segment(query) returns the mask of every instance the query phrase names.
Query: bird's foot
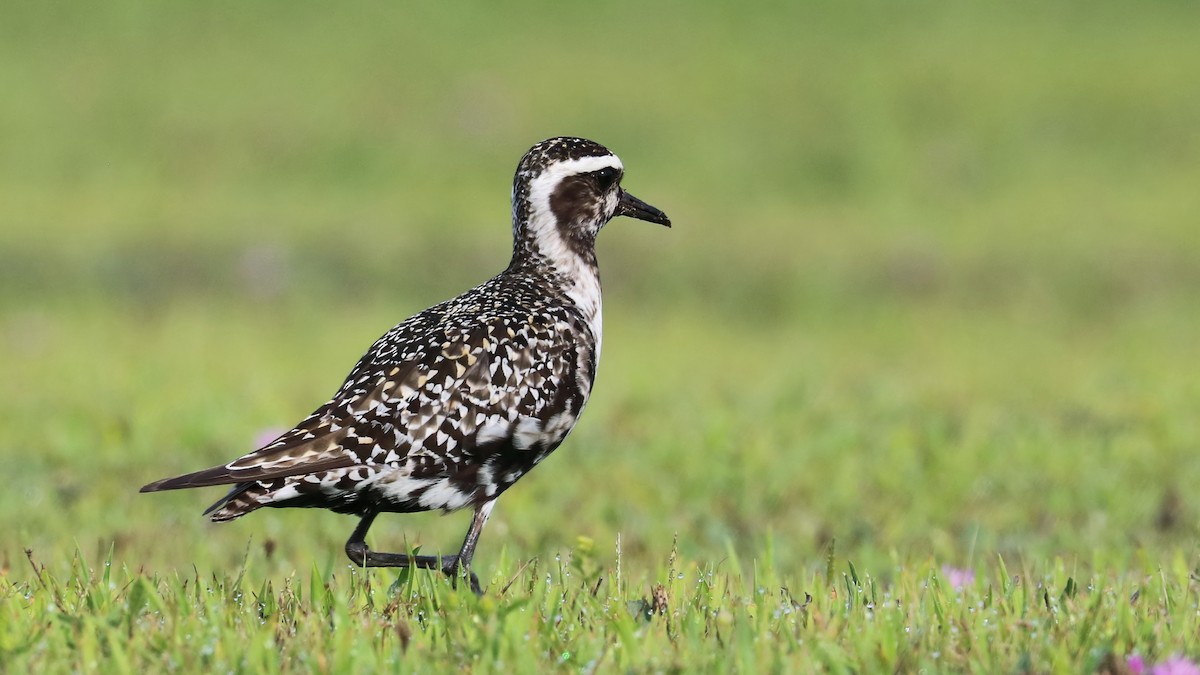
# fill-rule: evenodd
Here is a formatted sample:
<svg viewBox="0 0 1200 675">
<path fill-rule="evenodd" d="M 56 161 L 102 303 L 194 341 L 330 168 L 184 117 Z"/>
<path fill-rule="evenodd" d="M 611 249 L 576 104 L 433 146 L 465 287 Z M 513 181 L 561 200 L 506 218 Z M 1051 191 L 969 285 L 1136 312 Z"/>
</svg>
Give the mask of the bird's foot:
<svg viewBox="0 0 1200 675">
<path fill-rule="evenodd" d="M 398 567 L 402 568 L 413 567 L 421 569 L 439 570 L 451 579 L 456 587 L 459 578 L 464 576 L 468 579 L 471 591 L 478 596 L 482 595 L 482 590 L 477 577 L 467 565 L 459 565 L 459 555 L 415 555 L 372 551 L 364 542 L 352 541 L 347 543 L 345 550 L 349 558 L 357 565 L 365 568 L 372 567 Z"/>
</svg>

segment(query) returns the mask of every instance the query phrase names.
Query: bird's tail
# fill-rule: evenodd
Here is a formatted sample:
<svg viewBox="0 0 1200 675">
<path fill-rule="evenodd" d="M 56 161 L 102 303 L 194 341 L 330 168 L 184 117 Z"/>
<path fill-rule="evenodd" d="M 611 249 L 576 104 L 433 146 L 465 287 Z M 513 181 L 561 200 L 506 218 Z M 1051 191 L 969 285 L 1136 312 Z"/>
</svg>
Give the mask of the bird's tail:
<svg viewBox="0 0 1200 675">
<path fill-rule="evenodd" d="M 238 518 L 260 508 L 269 502 L 270 488 L 256 482 L 249 482 L 236 485 L 227 494 L 207 508 L 203 515 L 209 516 L 213 522 L 224 522 Z"/>
</svg>

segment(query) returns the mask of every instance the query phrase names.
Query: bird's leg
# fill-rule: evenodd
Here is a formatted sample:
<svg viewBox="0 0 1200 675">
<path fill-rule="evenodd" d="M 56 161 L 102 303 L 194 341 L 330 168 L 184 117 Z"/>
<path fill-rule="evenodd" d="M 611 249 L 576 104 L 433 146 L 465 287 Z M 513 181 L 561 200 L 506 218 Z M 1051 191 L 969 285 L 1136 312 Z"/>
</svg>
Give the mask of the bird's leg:
<svg viewBox="0 0 1200 675">
<path fill-rule="evenodd" d="M 472 522 L 458 554 L 454 556 L 443 558 L 443 572 L 457 579 L 461 572 L 467 575 L 473 592 L 477 595 L 482 595 L 482 591 L 475 573 L 471 571 L 470 567 L 478 540 L 483 528 L 487 521 L 494 506 L 494 499 L 477 506 L 474 513 Z"/>
<path fill-rule="evenodd" d="M 433 555 L 414 555 L 371 551 L 365 541 L 365 537 L 377 513 L 372 513 L 363 517 L 345 545 L 345 551 L 354 564 L 363 567 L 416 567 L 422 569 L 443 569 L 446 557 Z"/>
<path fill-rule="evenodd" d="M 491 512 L 494 501 L 489 501 L 477 507 L 470 527 L 459 553 L 455 555 L 446 556 L 436 555 L 414 555 L 371 551 L 365 541 L 365 537 L 377 513 L 372 513 L 364 516 L 346 543 L 345 551 L 354 564 L 364 567 L 411 567 L 440 570 L 456 582 L 461 572 L 466 572 L 471 589 L 476 595 L 481 595 L 482 591 L 476 575 L 470 571 L 470 564 L 480 534 Z"/>
</svg>

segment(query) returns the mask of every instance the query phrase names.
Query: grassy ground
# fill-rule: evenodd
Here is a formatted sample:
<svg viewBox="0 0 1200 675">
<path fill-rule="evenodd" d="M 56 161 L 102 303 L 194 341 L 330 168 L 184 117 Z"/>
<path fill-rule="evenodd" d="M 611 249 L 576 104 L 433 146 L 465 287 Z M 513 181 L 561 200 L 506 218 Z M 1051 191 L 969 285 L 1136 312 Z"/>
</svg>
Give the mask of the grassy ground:
<svg viewBox="0 0 1200 675">
<path fill-rule="evenodd" d="M 739 10 L 693 3 L 398 8 L 374 3 L 176 3 L 159 7 L 122 3 L 17 4 L 0 29 L 0 451 L 11 478 L 0 505 L 0 671 L 96 670 L 278 671 L 623 670 L 1086 672 L 1124 667 L 1126 656 L 1198 658 L 1199 320 L 1200 50 L 1192 34 L 1199 12 L 1190 4 L 973 5 L 777 2 Z M 501 500 L 475 559 L 488 593 L 480 600 L 428 574 L 355 573 L 340 552 L 353 520 L 325 512 L 269 511 L 226 526 L 207 525 L 198 512 L 221 492 L 137 495 L 143 482 L 224 461 L 248 449 L 259 432 L 295 422 L 331 393 L 355 358 L 392 322 L 478 282 L 507 262 L 509 175 L 530 143 L 561 132 L 596 137 L 623 156 L 629 190 L 671 214 L 674 230 L 618 220 L 601 237 L 607 338 L 595 398 L 567 445 Z M 452 549 L 467 526 L 460 514 L 381 518 L 371 534 L 375 548 Z"/>
</svg>

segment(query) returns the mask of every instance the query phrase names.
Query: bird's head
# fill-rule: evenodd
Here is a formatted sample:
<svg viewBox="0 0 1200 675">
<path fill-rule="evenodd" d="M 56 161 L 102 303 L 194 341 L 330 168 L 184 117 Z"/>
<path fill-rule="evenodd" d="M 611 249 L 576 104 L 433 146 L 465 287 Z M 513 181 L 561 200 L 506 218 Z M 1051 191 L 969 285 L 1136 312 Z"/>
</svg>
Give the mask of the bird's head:
<svg viewBox="0 0 1200 675">
<path fill-rule="evenodd" d="M 529 150 L 518 164 L 513 187 L 513 221 L 515 244 L 519 253 L 523 247 L 554 260 L 563 254 L 572 253 L 593 261 L 595 239 L 599 231 L 608 221 L 617 216 L 628 216 L 670 227 L 670 220 L 663 212 L 628 193 L 621 186 L 624 170 L 619 158 L 602 145 L 582 138 L 559 137 L 542 141 Z"/>
</svg>

